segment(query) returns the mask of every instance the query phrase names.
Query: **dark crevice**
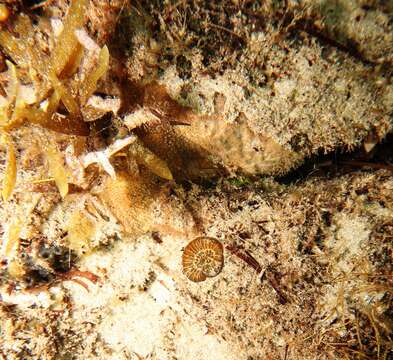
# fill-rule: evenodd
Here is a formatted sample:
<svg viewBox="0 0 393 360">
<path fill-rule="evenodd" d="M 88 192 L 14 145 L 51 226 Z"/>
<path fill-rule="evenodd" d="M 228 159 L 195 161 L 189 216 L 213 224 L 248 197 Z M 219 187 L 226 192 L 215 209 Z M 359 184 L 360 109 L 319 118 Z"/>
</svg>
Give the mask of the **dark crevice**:
<svg viewBox="0 0 393 360">
<path fill-rule="evenodd" d="M 318 154 L 307 159 L 302 165 L 283 176 L 276 178 L 277 183 L 287 185 L 294 184 L 305 180 L 311 178 L 319 177 L 330 178 L 343 175 L 355 171 L 374 171 L 380 169 L 390 170 L 393 176 L 393 133 L 387 135 L 385 139 L 374 147 L 371 151 L 367 153 L 362 146 L 350 152 L 341 151 L 334 151 L 327 154 Z"/>
</svg>

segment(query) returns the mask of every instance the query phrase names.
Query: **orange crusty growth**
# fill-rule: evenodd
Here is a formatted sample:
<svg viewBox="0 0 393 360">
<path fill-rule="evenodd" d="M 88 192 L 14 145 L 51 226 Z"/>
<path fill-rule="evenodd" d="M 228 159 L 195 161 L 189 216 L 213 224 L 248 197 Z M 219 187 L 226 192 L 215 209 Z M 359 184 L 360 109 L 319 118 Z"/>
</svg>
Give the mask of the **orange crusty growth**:
<svg viewBox="0 0 393 360">
<path fill-rule="evenodd" d="M 208 237 L 198 237 L 189 243 L 184 250 L 182 260 L 184 274 L 186 275 L 188 279 L 194 282 L 200 282 L 206 280 L 207 277 L 213 277 L 217 275 L 221 272 L 224 263 L 223 252 L 223 245 L 216 239 Z"/>
<path fill-rule="evenodd" d="M 9 19 L 10 12 L 8 8 L 5 4 L 0 4 L 0 22 L 4 22 Z"/>
</svg>

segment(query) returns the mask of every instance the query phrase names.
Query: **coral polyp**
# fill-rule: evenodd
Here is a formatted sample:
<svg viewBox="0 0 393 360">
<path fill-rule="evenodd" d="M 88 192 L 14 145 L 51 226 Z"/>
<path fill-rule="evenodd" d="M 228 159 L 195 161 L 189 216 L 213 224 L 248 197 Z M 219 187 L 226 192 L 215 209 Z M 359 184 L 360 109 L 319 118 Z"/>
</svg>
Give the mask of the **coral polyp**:
<svg viewBox="0 0 393 360">
<path fill-rule="evenodd" d="M 189 280 L 196 282 L 200 282 L 206 280 L 207 277 L 213 277 L 218 275 L 221 271 L 224 263 L 223 252 L 223 245 L 216 239 L 208 237 L 198 237 L 189 243 L 184 250 L 182 259 L 183 271 Z"/>
</svg>

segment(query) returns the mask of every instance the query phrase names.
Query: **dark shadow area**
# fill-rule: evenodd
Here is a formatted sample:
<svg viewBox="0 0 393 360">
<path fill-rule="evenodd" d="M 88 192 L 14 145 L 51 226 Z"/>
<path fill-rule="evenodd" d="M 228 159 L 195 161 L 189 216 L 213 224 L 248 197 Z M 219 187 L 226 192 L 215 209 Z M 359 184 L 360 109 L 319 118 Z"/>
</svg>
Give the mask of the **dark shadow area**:
<svg viewBox="0 0 393 360">
<path fill-rule="evenodd" d="M 378 144 L 368 153 L 362 147 L 350 152 L 342 152 L 336 151 L 326 154 L 316 155 L 306 160 L 304 164 L 284 176 L 276 178 L 277 183 L 287 185 L 294 184 L 312 177 L 321 177 L 330 178 L 358 170 L 359 171 L 365 171 L 383 169 L 389 170 L 393 173 L 393 134 L 389 133 L 383 141 Z"/>
</svg>

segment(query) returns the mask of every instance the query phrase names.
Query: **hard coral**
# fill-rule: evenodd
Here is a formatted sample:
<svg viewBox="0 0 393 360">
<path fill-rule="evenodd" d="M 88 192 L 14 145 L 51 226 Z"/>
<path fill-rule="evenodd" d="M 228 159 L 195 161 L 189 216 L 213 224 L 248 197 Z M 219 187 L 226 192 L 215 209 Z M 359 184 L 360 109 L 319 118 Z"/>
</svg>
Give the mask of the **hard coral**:
<svg viewBox="0 0 393 360">
<path fill-rule="evenodd" d="M 223 250 L 223 246 L 217 239 L 206 237 L 199 237 L 190 242 L 184 249 L 182 260 L 183 267 L 183 271 L 189 280 L 196 282 L 204 281 L 208 277 L 213 277 L 218 275 L 221 271 L 224 263 Z"/>
</svg>

